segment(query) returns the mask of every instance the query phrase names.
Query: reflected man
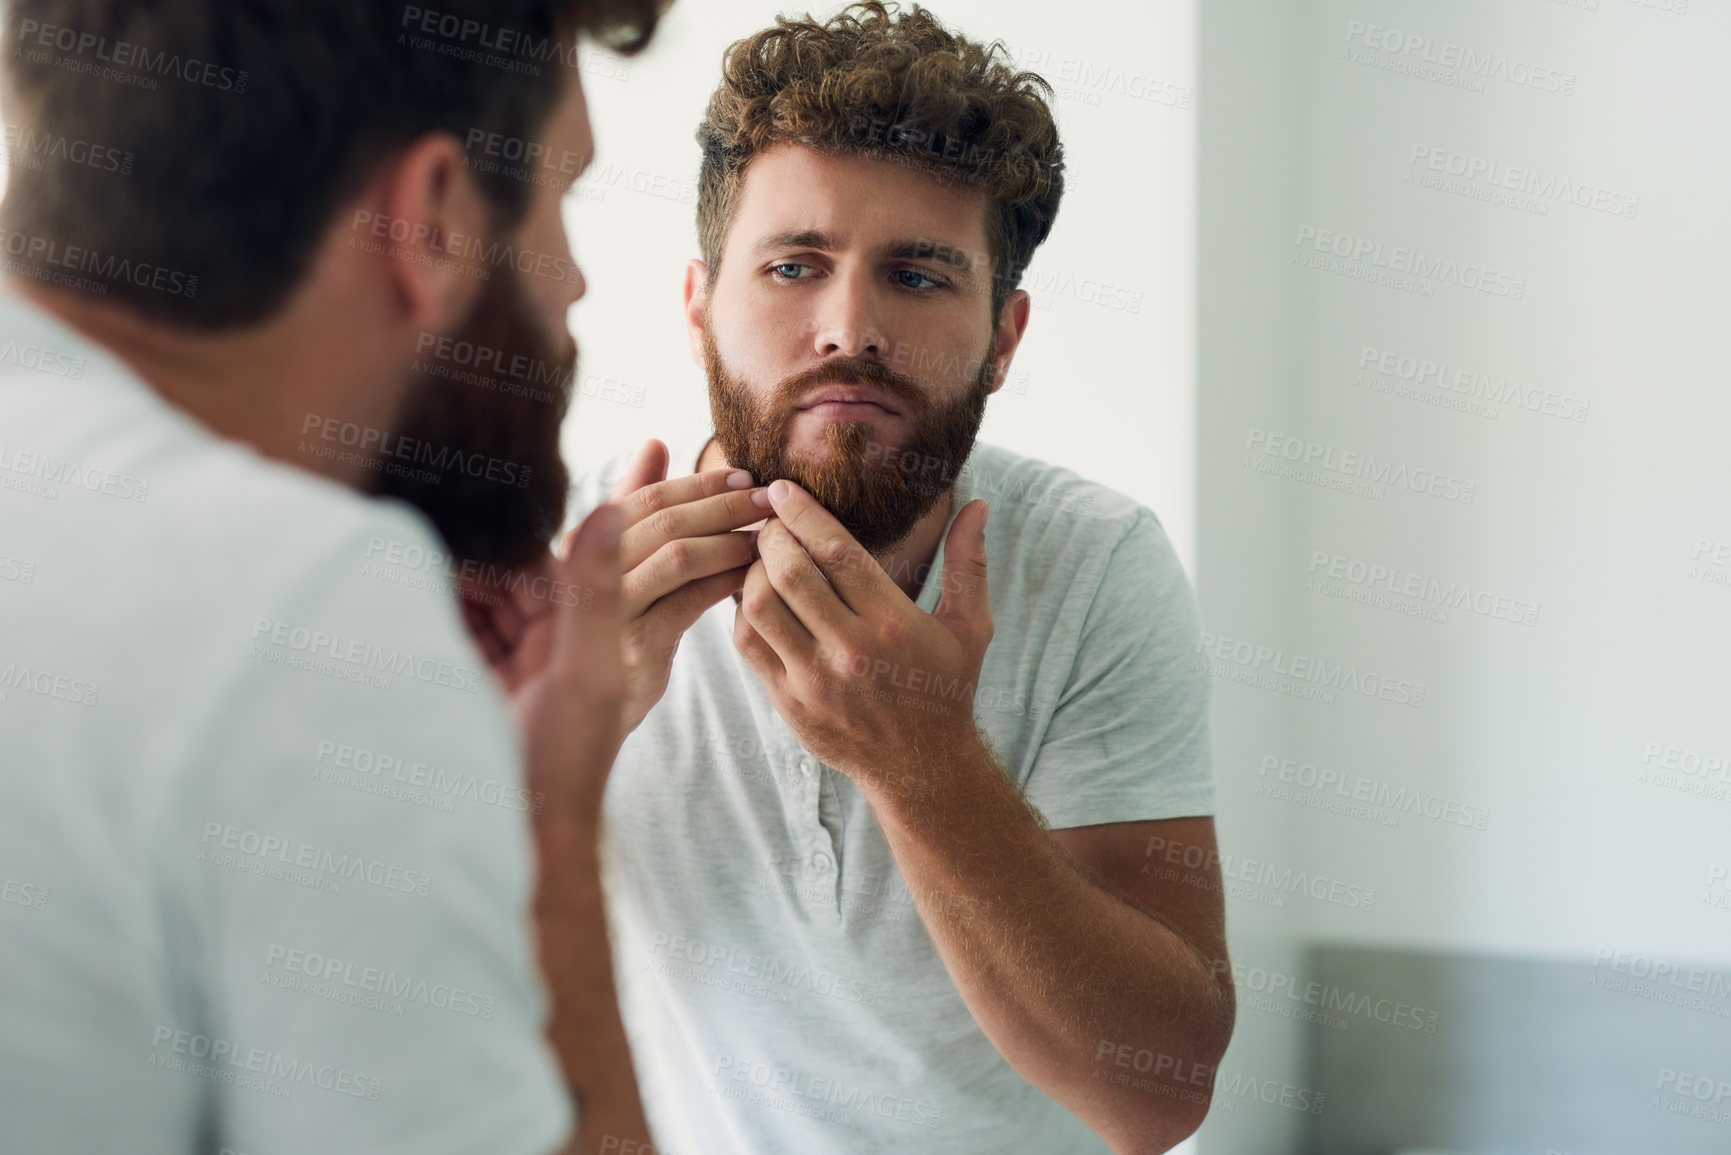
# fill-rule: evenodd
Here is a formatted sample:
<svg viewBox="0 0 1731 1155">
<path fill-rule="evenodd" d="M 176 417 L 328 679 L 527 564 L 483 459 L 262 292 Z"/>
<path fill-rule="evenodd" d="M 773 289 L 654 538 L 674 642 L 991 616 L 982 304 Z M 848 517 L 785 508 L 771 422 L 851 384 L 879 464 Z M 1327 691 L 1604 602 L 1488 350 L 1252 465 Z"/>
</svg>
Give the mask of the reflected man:
<svg viewBox="0 0 1731 1155">
<path fill-rule="evenodd" d="M 1213 834 L 1206 677 L 1191 661 L 1200 630 L 1191 588 L 1153 512 L 1068 471 L 975 441 L 988 396 L 1000 387 L 1030 316 L 1020 277 L 1051 228 L 1062 192 L 1063 154 L 1043 82 L 927 14 L 862 3 L 825 22 L 787 19 L 733 46 L 702 126 L 697 222 L 702 257 L 687 270 L 686 306 L 692 352 L 708 373 L 715 437 L 668 451 L 659 442 L 578 482 L 578 506 L 622 502 L 631 734 L 608 789 L 609 889 L 622 1001 L 651 1121 L 665 1146 L 679 1152 L 1159 1152 L 1197 1128 L 1234 1018 Z M 1171 872 L 1158 848 L 1182 847 L 1197 869 Z"/>
</svg>

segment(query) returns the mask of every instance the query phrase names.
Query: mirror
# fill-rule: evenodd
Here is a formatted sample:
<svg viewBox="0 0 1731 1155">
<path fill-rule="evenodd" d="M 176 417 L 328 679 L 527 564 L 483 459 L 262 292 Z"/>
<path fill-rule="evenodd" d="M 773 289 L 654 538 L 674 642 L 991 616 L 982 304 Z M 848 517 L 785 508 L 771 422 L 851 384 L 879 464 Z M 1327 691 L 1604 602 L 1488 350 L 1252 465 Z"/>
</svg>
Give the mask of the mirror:
<svg viewBox="0 0 1731 1155">
<path fill-rule="evenodd" d="M 1724 13 L 1682 0 L 1529 0 L 1501 6 L 1065 5 L 947 3 L 936 14 L 1050 80 L 1067 161 L 1062 211 L 1023 280 L 1034 307 L 1005 386 L 989 402 L 980 440 L 1067 467 L 1155 510 L 1198 593 L 1203 633 L 1194 660 L 1209 674 L 1218 831 L 1238 1019 L 1195 1150 L 1482 1155 L 1715 1150 L 1724 1144 L 1729 1068 L 1716 1040 L 1731 1002 L 1722 806 L 1731 789 L 1716 660 L 1727 627 L 1725 473 L 1718 465 L 1716 258 L 1727 244 L 1708 199 L 1727 177 L 1722 150 L 1699 147 L 1726 83 L 1706 55 L 1726 34 Z M 572 313 L 584 354 L 566 456 L 584 466 L 632 450 L 647 437 L 702 437 L 710 414 L 679 309 L 679 270 L 694 253 L 695 125 L 727 44 L 771 22 L 776 5 L 739 3 L 674 11 L 667 41 L 625 71 L 586 73 L 601 153 L 568 215 L 594 293 Z M 691 939 L 669 961 L 672 925 L 655 963 L 692 976 L 721 973 L 753 950 Z M 756 736 L 704 730 L 706 773 L 761 758 Z M 809 866 L 753 861 L 740 885 L 810 889 Z M 1111 1049 L 1101 1068 L 1147 1078 L 1155 1058 Z M 868 960 L 841 980 L 893 997 Z M 860 903 L 884 905 L 882 879 L 862 877 Z M 703 951 L 734 951 L 707 971 Z"/>
</svg>

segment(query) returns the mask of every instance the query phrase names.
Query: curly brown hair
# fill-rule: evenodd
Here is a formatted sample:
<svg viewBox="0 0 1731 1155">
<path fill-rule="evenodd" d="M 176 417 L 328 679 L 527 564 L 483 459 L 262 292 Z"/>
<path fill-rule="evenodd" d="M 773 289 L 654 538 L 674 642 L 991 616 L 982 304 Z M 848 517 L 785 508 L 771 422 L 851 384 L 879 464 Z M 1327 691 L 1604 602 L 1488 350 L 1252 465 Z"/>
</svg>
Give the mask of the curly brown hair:
<svg viewBox="0 0 1731 1155">
<path fill-rule="evenodd" d="M 868 0 L 851 5 L 827 21 L 780 17 L 775 24 L 733 44 L 724 56 L 722 81 L 712 97 L 696 136 L 702 150 L 697 199 L 698 242 L 712 280 L 718 271 L 726 234 L 736 211 L 745 171 L 752 157 L 778 143 L 795 143 L 822 151 L 873 156 L 905 164 L 947 182 L 979 187 L 987 193 L 986 234 L 993 275 L 992 314 L 994 319 L 1051 229 L 1063 190 L 1063 151 L 1050 105 L 1053 90 L 1040 75 L 1016 69 L 1001 40 L 984 45 L 953 32 L 917 4 L 905 14 L 894 4 Z"/>
</svg>

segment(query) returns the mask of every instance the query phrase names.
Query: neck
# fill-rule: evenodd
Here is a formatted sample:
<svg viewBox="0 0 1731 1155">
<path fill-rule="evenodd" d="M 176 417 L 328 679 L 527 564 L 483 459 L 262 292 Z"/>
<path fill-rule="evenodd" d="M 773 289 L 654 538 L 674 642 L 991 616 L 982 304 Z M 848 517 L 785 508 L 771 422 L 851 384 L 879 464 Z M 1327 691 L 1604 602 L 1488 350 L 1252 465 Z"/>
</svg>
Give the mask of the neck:
<svg viewBox="0 0 1731 1155">
<path fill-rule="evenodd" d="M 903 542 L 889 550 L 874 555 L 879 564 L 909 598 L 916 600 L 924 583 L 930 576 L 930 567 L 944 534 L 952 505 L 952 491 L 946 491 L 931 510 L 916 523 L 913 531 Z M 712 438 L 704 448 L 697 464 L 697 471 L 726 468 L 729 464 Z"/>
<path fill-rule="evenodd" d="M 10 288 L 101 346 L 128 366 L 158 394 L 220 436 L 248 444 L 266 456 L 356 488 L 372 472 L 360 446 L 320 437 L 327 429 L 336 437 L 346 424 L 382 433 L 365 444 L 376 445 L 391 424 L 404 388 L 400 373 L 367 375 L 360 359 L 343 357 L 337 341 L 319 339 L 318 305 L 301 295 L 277 315 L 260 325 L 214 332 L 172 328 L 148 320 L 123 307 L 95 300 L 79 293 L 44 287 L 32 281 L 12 280 Z M 315 449 L 352 450 L 345 460 L 311 451 Z"/>
</svg>

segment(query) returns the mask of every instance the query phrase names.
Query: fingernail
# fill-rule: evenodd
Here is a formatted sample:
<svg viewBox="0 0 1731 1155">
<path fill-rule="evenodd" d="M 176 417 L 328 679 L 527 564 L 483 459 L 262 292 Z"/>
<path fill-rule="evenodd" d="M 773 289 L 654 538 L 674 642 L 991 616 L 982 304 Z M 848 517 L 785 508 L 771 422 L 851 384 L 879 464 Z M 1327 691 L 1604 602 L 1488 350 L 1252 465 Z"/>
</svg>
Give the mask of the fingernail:
<svg viewBox="0 0 1731 1155">
<path fill-rule="evenodd" d="M 790 485 L 786 480 L 777 479 L 768 488 L 771 499 L 778 502 L 787 499 L 790 493 Z"/>
<path fill-rule="evenodd" d="M 771 508 L 771 501 L 768 491 L 760 489 L 751 494 L 751 499 L 754 505 L 766 510 Z"/>
<path fill-rule="evenodd" d="M 751 487 L 754 483 L 754 479 L 749 471 L 743 470 L 737 470 L 730 473 L 725 481 L 729 489 L 743 489 Z"/>
</svg>

